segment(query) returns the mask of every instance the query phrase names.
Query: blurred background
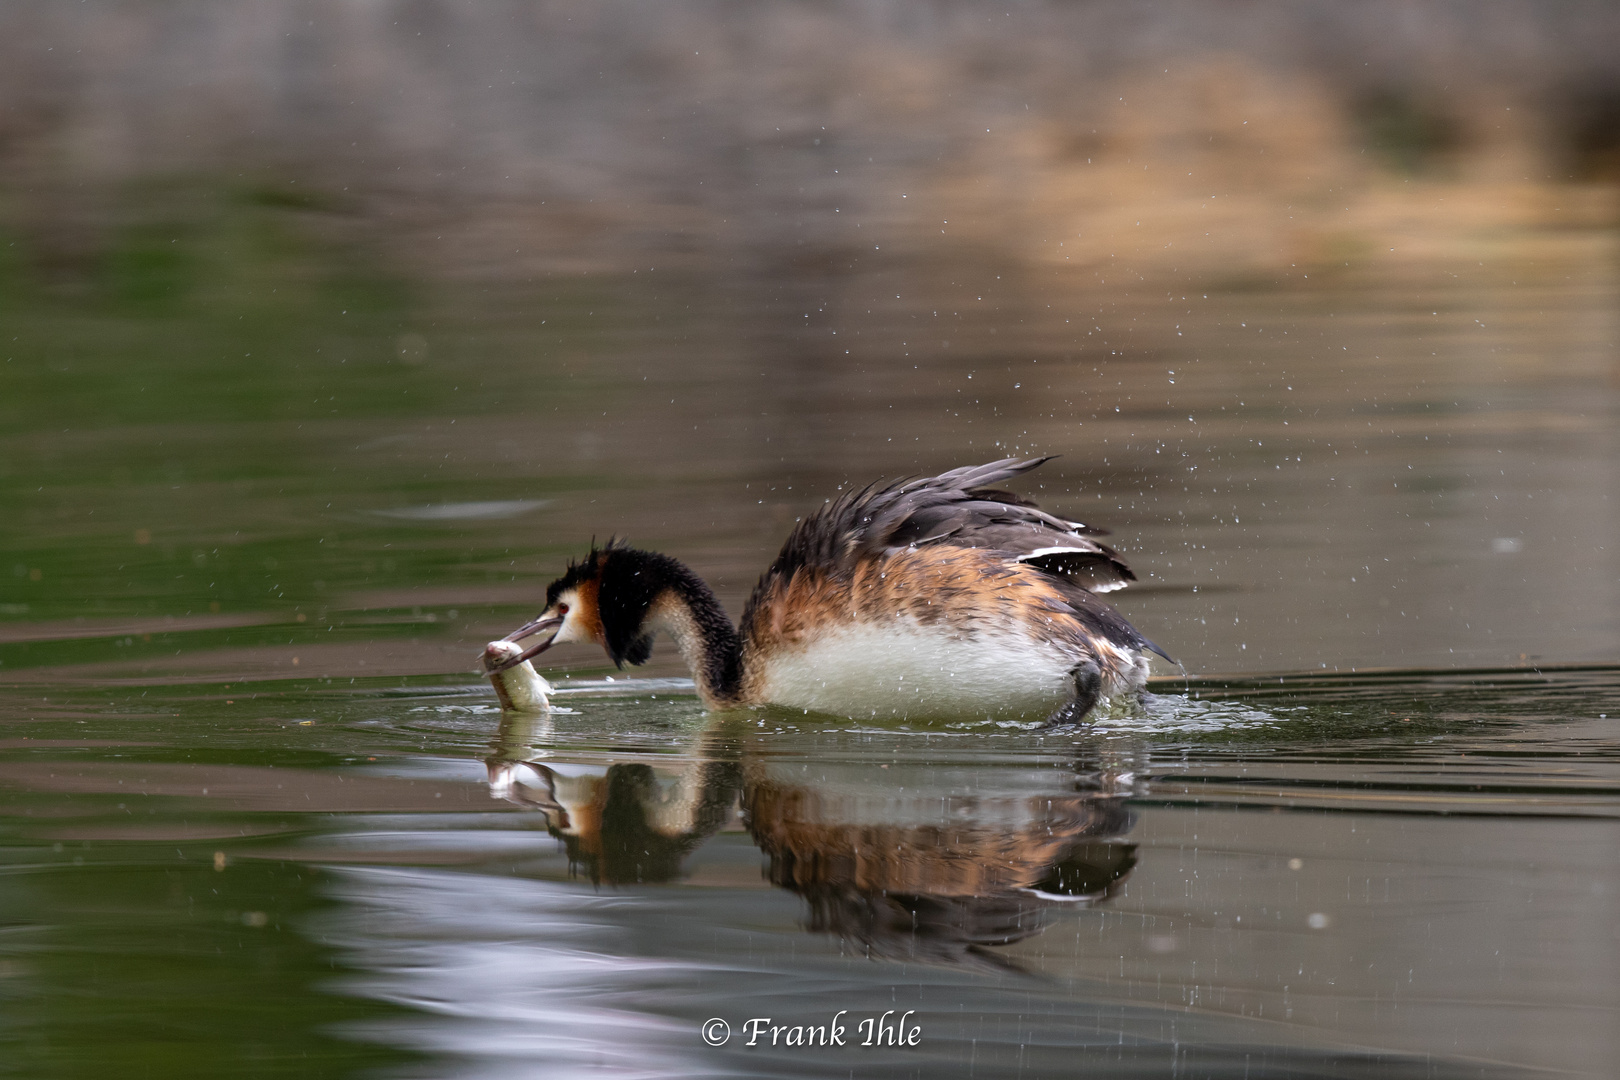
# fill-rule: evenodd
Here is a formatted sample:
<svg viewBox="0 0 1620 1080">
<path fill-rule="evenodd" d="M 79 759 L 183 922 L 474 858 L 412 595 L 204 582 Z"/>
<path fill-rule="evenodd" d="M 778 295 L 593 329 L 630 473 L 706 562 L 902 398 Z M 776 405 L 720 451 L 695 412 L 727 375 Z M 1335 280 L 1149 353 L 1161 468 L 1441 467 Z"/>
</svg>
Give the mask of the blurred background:
<svg viewBox="0 0 1620 1080">
<path fill-rule="evenodd" d="M 438 0 L 13 3 L 0 8 L 0 678 L 15 685 L 467 673 L 482 642 L 535 611 L 545 582 L 592 540 L 617 533 L 689 560 L 735 612 L 795 519 L 846 485 L 1017 454 L 1059 454 L 1025 488 L 1048 507 L 1109 528 L 1143 579 L 1118 604 L 1194 673 L 1612 662 L 1620 651 L 1620 231 L 1620 8 L 1606 1 L 1500 2 L 898 3 L 461 3 Z M 601 665 L 600 656 L 559 649 L 558 662 Z"/>
</svg>

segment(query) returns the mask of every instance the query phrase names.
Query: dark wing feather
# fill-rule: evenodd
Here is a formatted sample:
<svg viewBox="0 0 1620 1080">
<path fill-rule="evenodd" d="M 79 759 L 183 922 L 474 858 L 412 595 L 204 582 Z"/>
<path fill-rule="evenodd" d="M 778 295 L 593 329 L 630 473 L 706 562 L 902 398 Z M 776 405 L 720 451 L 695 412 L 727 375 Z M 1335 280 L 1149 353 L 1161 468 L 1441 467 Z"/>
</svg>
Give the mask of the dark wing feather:
<svg viewBox="0 0 1620 1080">
<path fill-rule="evenodd" d="M 1030 501 L 992 486 L 1040 466 L 1050 457 L 1026 459 L 1010 458 L 953 470 L 935 477 L 900 481 L 849 492 L 812 514 L 793 531 L 765 578 L 787 578 L 803 567 L 846 579 L 860 561 L 902 549 L 933 544 L 994 550 L 1095 591 L 1121 588 L 1136 578 L 1115 550 L 1090 538 L 1102 532 L 1046 513 Z"/>
<path fill-rule="evenodd" d="M 1094 633 L 1116 644 L 1140 650 L 1150 650 L 1172 663 L 1178 662 L 1151 640 L 1145 637 L 1116 610 L 1084 588 L 1065 580 L 1061 588 L 1068 608 L 1081 623 Z"/>
</svg>

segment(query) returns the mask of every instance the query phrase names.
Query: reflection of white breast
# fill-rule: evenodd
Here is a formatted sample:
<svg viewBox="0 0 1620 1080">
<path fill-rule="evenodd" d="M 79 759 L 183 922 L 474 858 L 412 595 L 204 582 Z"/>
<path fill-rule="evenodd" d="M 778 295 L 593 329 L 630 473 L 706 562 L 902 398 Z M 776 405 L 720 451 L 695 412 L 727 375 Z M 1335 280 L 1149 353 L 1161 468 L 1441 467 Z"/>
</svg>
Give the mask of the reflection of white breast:
<svg viewBox="0 0 1620 1080">
<path fill-rule="evenodd" d="M 1046 715 L 1074 695 L 1073 669 L 1080 661 L 1079 653 L 1059 642 L 1036 640 L 1017 632 L 977 630 L 970 636 L 908 619 L 840 626 L 763 658 L 762 698 L 770 703 L 849 716 Z"/>
<path fill-rule="evenodd" d="M 1075 790 L 1076 775 L 1065 770 L 940 768 L 922 764 L 827 761 L 800 763 L 763 759 L 745 763 L 744 809 L 755 841 L 771 858 L 771 880 L 799 889 L 833 884 L 871 893 L 923 894 L 938 897 L 985 897 L 1033 887 L 1084 841 L 1102 842 L 1129 829 L 1129 817 L 1120 798 Z"/>
<path fill-rule="evenodd" d="M 894 762 L 885 768 L 874 762 L 832 762 L 800 763 L 762 758 L 748 762 L 745 782 L 750 791 L 770 790 L 787 799 L 779 803 L 797 823 L 839 828 L 945 829 L 964 828 L 1011 833 L 1033 830 L 1046 833 L 1053 822 L 1070 816 L 1077 808 L 1116 794 L 1109 777 L 1098 790 L 1081 795 L 1075 791 L 1074 774 L 1050 769 L 983 768 Z"/>
<path fill-rule="evenodd" d="M 700 761 L 696 767 L 688 767 L 677 773 L 655 768 L 654 773 L 655 786 L 644 806 L 649 826 L 661 834 L 672 837 L 693 831 L 697 825 L 697 814 L 704 796 Z"/>
</svg>

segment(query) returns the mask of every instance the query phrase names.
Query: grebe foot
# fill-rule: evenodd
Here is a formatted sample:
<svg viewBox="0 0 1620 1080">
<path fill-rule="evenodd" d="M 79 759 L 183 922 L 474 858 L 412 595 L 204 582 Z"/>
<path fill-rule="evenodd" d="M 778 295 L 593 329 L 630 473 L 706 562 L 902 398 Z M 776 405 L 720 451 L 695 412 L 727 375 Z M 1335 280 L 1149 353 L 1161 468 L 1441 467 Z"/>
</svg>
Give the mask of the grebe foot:
<svg viewBox="0 0 1620 1080">
<path fill-rule="evenodd" d="M 1094 661 L 1087 661 L 1073 670 L 1076 689 L 1076 696 L 1049 716 L 1047 720 L 1047 725 L 1056 726 L 1080 723 L 1095 706 L 1101 695 L 1103 681 L 1101 667 Z"/>
</svg>

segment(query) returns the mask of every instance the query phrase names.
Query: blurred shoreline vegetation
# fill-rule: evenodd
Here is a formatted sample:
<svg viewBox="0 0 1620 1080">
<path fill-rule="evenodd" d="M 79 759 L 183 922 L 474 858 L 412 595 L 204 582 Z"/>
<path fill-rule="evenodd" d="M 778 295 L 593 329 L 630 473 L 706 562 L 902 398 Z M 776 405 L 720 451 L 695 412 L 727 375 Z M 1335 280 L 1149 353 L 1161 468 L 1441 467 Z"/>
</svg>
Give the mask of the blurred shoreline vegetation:
<svg viewBox="0 0 1620 1080">
<path fill-rule="evenodd" d="M 1068 275 L 1070 288 L 1104 289 L 1129 279 L 1169 283 L 1302 279 L 1304 272 L 1422 277 L 1488 261 L 1540 261 L 1529 233 L 1615 227 L 1620 207 L 1620 9 L 1602 0 L 1384 3 L 1021 3 L 992 19 L 962 0 L 906 5 L 698 3 L 664 11 L 619 1 L 480 9 L 427 0 L 308 6 L 275 0 L 246 13 L 209 5 L 93 2 L 66 7 L 34 0 L 0 11 L 0 164 L 13 220 L 28 221 L 45 259 L 81 259 L 89 233 L 130 228 L 137 187 L 162 177 L 260 176 L 236 194 L 320 221 L 320 230 L 366 244 L 403 279 L 514 284 L 552 275 L 698 273 L 725 287 L 847 283 L 965 255 Z M 146 304 L 160 302 L 162 274 L 184 270 L 152 245 L 140 250 Z"/>
</svg>

